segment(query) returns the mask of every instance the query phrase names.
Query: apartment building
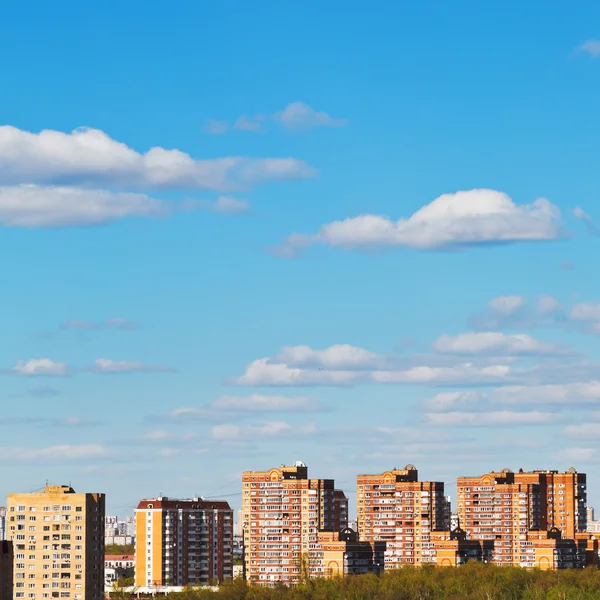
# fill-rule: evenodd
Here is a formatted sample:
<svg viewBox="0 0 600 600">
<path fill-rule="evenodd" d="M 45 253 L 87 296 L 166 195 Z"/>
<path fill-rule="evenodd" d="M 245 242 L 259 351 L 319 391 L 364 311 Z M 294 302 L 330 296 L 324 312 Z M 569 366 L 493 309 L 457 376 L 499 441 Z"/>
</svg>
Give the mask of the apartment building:
<svg viewBox="0 0 600 600">
<path fill-rule="evenodd" d="M 489 548 L 484 551 L 495 564 L 545 568 L 565 568 L 569 566 L 585 566 L 598 543 L 585 533 L 587 527 L 586 502 L 586 475 L 571 469 L 564 473 L 549 471 L 514 472 L 506 469 L 500 472 L 492 472 L 479 477 L 459 477 L 457 482 L 459 524 L 469 533 L 470 538 L 482 541 Z"/>
<path fill-rule="evenodd" d="M 342 523 L 342 517 L 335 514 L 343 502 L 336 503 L 333 479 L 309 479 L 307 466 L 299 460 L 292 466 L 282 466 L 265 471 L 250 471 L 242 473 L 242 524 L 244 536 L 244 556 L 246 577 L 250 582 L 265 585 L 273 585 L 279 582 L 296 584 L 303 576 L 322 576 L 326 574 L 323 564 L 323 555 L 318 536 L 319 532 L 334 532 L 338 523 Z"/>
<path fill-rule="evenodd" d="M 349 506 L 348 499 L 342 490 L 334 490 L 334 500 L 335 504 L 334 519 L 334 531 L 339 532 L 348 528 L 348 516 Z"/>
<path fill-rule="evenodd" d="M 587 532 L 587 511 L 586 507 L 587 495 L 587 477 L 585 473 L 579 473 L 572 468 L 562 473 L 555 470 L 538 470 L 527 472 L 520 470 L 514 473 L 514 483 L 538 483 L 540 487 L 541 499 L 541 529 L 548 530 L 555 527 L 559 529 L 565 538 L 574 538 L 576 533 Z"/>
<path fill-rule="evenodd" d="M 13 565 L 14 561 L 13 544 L 12 542 L 5 540 L 0 540 L 0 600 L 13 600 Z"/>
<path fill-rule="evenodd" d="M 226 501 L 198 499 L 174 499 L 166 497 L 159 498 L 142 500 L 135 511 L 136 521 L 136 561 L 135 578 L 137 586 L 185 586 L 206 585 L 232 579 L 233 567 L 232 559 L 233 547 L 233 511 Z"/>
<path fill-rule="evenodd" d="M 457 482 L 457 510 L 461 526 L 469 535 L 471 539 L 479 540 L 486 545 L 485 557 L 500 565 L 520 565 L 520 537 L 531 530 L 542 530 L 542 491 L 539 482 L 515 483 L 515 474 L 509 470 L 498 472 L 492 472 L 479 477 L 458 477 Z"/>
<path fill-rule="evenodd" d="M 77 493 L 69 486 L 51 486 L 47 485 L 42 492 L 8 495 L 7 532 L 14 549 L 14 599 L 37 600 L 55 598 L 79 600 L 99 600 L 103 598 L 104 576 L 104 542 L 103 538 L 105 507 L 105 494 L 93 493 Z"/>
<path fill-rule="evenodd" d="M 418 566 L 424 563 L 435 562 L 435 554 L 431 537 L 431 531 L 450 531 L 450 514 L 442 482 L 418 482 L 418 470 L 412 465 L 373 475 L 358 475 L 357 480 L 357 508 L 358 530 L 360 540 L 369 543 L 386 542 L 385 559 L 385 569 L 407 565 Z"/>
</svg>

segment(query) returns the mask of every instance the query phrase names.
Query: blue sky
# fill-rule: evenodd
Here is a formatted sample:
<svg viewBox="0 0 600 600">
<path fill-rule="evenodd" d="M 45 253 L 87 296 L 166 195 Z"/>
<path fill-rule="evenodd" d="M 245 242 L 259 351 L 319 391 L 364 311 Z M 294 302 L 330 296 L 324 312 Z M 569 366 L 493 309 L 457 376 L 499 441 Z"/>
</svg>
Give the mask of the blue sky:
<svg viewBox="0 0 600 600">
<path fill-rule="evenodd" d="M 0 123 L 0 267 L 3 275 L 0 362 L 4 408 L 0 426 L 1 495 L 70 480 L 78 490 L 107 492 L 109 510 L 125 515 L 141 498 L 155 494 L 225 496 L 237 507 L 240 472 L 304 459 L 314 476 L 334 477 L 352 498 L 356 474 L 415 463 L 424 478 L 454 483 L 456 476 L 503 468 L 575 468 L 589 473 L 590 502 L 600 504 L 598 435 L 600 431 L 600 283 L 597 276 L 599 197 L 600 6 L 595 2 L 565 3 L 390 2 L 177 2 L 175 7 L 147 0 L 122 3 L 5 3 L 0 10 Z"/>
</svg>

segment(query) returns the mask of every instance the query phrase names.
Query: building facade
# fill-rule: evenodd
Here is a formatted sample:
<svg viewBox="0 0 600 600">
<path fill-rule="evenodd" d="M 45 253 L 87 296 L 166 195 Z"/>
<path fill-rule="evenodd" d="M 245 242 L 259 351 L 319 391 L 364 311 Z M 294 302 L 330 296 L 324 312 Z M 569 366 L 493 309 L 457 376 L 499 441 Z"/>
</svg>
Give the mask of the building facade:
<svg viewBox="0 0 600 600">
<path fill-rule="evenodd" d="M 136 566 L 135 575 L 136 585 L 145 587 L 209 585 L 231 579 L 233 570 L 233 512 L 227 502 L 199 499 L 174 499 L 161 497 L 154 499 L 141 500 L 136 510 Z"/>
<path fill-rule="evenodd" d="M 380 574 L 384 568 L 384 562 L 385 542 L 380 542 L 373 544 L 359 541 L 357 532 L 347 528 L 337 532 L 319 532 L 317 537 L 319 547 L 315 564 L 322 576 L 331 577 L 350 575 L 357 575 L 369 573 Z"/>
<path fill-rule="evenodd" d="M 13 600 L 13 565 L 14 561 L 13 544 L 11 541 L 4 540 L 0 540 L 0 600 Z"/>
<path fill-rule="evenodd" d="M 103 539 L 105 502 L 105 495 L 96 493 L 77 493 L 69 486 L 46 486 L 42 492 L 8 495 L 7 532 L 14 549 L 14 598 L 36 600 L 55 598 L 79 600 L 99 600 L 103 598 L 104 584 L 104 543 Z"/>
<path fill-rule="evenodd" d="M 403 469 L 395 469 L 381 474 L 369 475 L 358 475 L 357 480 L 357 511 L 359 540 L 372 543 L 386 542 L 385 568 L 393 568 L 407 565 L 418 566 L 424 563 L 435 562 L 431 537 L 433 531 L 450 531 L 450 513 L 442 482 L 418 482 L 418 470 L 412 465 L 408 465 Z"/>
<path fill-rule="evenodd" d="M 537 470 L 529 472 L 519 471 L 514 473 L 514 483 L 536 483 L 540 485 L 541 503 L 541 528 L 546 531 L 555 528 L 559 529 L 565 538 L 575 538 L 576 533 L 584 533 L 587 529 L 587 477 L 585 473 L 579 473 L 573 468 L 563 473 L 554 470 Z"/>
<path fill-rule="evenodd" d="M 349 507 L 348 498 L 342 490 L 334 490 L 334 500 L 335 504 L 334 519 L 334 531 L 339 532 L 348 528 L 349 526 L 348 515 Z"/>
<path fill-rule="evenodd" d="M 594 540 L 587 537 L 586 492 L 586 475 L 571 469 L 567 472 L 547 471 L 516 472 L 506 469 L 499 472 L 493 472 L 477 477 L 460 477 L 457 481 L 458 507 L 457 513 L 461 527 L 466 530 L 470 539 L 482 541 L 483 557 L 499 565 L 521 566 L 527 568 L 554 568 L 581 567 L 590 562 L 586 555 L 593 553 Z"/>
<path fill-rule="evenodd" d="M 319 532 L 334 532 L 342 517 L 335 513 L 342 503 L 336 503 L 333 479 L 309 479 L 307 466 L 299 460 L 292 466 L 283 466 L 265 471 L 251 471 L 242 473 L 242 525 L 244 536 L 244 561 L 246 578 L 253 583 L 272 586 L 278 583 L 297 583 L 303 576 L 323 576 L 321 549 L 318 537 Z"/>
</svg>

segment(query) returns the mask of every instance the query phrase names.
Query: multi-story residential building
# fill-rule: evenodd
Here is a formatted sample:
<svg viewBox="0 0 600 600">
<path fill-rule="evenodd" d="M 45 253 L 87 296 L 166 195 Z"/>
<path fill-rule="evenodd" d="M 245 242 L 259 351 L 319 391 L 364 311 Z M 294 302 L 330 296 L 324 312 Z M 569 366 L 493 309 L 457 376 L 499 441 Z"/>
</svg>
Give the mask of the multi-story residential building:
<svg viewBox="0 0 600 600">
<path fill-rule="evenodd" d="M 208 585 L 214 582 L 221 582 L 232 578 L 233 512 L 227 502 L 200 498 L 188 499 L 159 498 L 142 500 L 136 510 L 136 586 L 171 586 Z"/>
<path fill-rule="evenodd" d="M 333 532 L 341 517 L 336 515 L 336 507 L 334 481 L 330 479 L 309 479 L 306 465 L 299 461 L 292 466 L 283 466 L 265 471 L 251 471 L 242 473 L 242 520 L 244 535 L 244 555 L 246 578 L 255 584 L 272 585 L 278 582 L 295 583 L 304 575 L 323 575 L 322 553 L 318 538 L 319 531 Z"/>
<path fill-rule="evenodd" d="M 69 486 L 47 486 L 40 492 L 8 495 L 7 527 L 9 536 L 14 545 L 14 598 L 43 599 L 57 598 L 79 600 L 99 600 L 103 598 L 104 578 L 104 540 L 103 536 L 105 504 L 105 495 L 96 493 L 77 493 Z"/>
<path fill-rule="evenodd" d="M 334 500 L 335 504 L 334 519 L 334 531 L 339 532 L 348 528 L 348 499 L 342 490 L 334 490 Z"/>
<path fill-rule="evenodd" d="M 544 531 L 554 527 L 558 528 L 566 538 L 574 538 L 576 533 L 584 533 L 587 529 L 586 491 L 587 477 L 585 473 L 579 473 L 572 467 L 567 472 L 561 473 L 555 470 L 537 470 L 529 472 L 520 471 L 514 473 L 514 483 L 536 483 L 540 484 L 541 500 L 541 527 Z"/>
<path fill-rule="evenodd" d="M 13 544 L 11 541 L 4 540 L 0 540 L 0 600 L 13 600 L 13 565 L 14 561 Z"/>
<path fill-rule="evenodd" d="M 541 491 L 539 482 L 525 483 L 516 483 L 514 473 L 508 470 L 500 472 L 492 472 L 479 477 L 458 477 L 457 482 L 458 505 L 457 510 L 461 527 L 469 534 L 470 538 L 482 541 L 486 546 L 486 558 L 490 550 L 493 562 L 502 565 L 515 565 L 520 563 L 519 545 L 521 537 L 531 530 L 542 530 Z"/>
<path fill-rule="evenodd" d="M 372 543 L 386 541 L 385 560 L 385 568 L 391 568 L 407 565 L 417 566 L 426 562 L 434 562 L 430 537 L 432 531 L 450 531 L 449 515 L 443 482 L 418 482 L 418 470 L 412 465 L 408 465 L 403 469 L 396 469 L 376 475 L 358 475 L 357 480 L 357 507 L 358 529 L 360 540 Z"/>
<path fill-rule="evenodd" d="M 569 552 L 579 553 L 580 567 L 585 561 L 585 536 L 587 517 L 585 508 L 586 492 L 586 475 L 571 469 L 565 473 L 554 471 L 513 472 L 507 469 L 500 472 L 492 472 L 480 477 L 462 477 L 457 479 L 458 513 L 461 527 L 468 531 L 471 538 L 480 540 L 493 547 L 491 559 L 496 563 L 503 565 L 539 566 L 544 568 L 539 561 L 534 560 L 534 555 L 542 556 L 552 547 L 566 559 L 549 563 L 561 566 L 570 564 Z M 535 535 L 530 532 L 542 532 Z"/>
</svg>

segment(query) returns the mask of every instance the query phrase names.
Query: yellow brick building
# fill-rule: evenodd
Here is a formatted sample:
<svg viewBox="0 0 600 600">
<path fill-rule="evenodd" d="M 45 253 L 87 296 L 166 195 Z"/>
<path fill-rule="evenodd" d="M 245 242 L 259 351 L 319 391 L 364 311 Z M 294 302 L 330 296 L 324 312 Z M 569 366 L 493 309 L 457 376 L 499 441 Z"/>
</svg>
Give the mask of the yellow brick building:
<svg viewBox="0 0 600 600">
<path fill-rule="evenodd" d="M 97 493 L 77 493 L 69 486 L 47 486 L 40 492 L 8 495 L 7 536 L 14 546 L 14 598 L 32 600 L 64 599 L 77 600 L 101 600 L 104 595 L 104 535 L 105 495 Z"/>
</svg>

